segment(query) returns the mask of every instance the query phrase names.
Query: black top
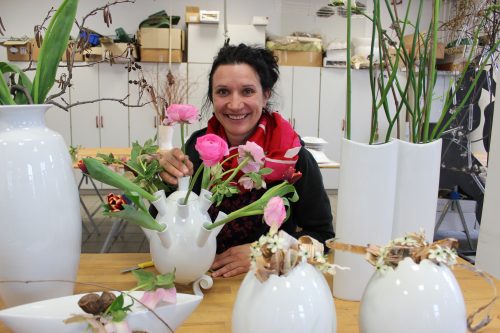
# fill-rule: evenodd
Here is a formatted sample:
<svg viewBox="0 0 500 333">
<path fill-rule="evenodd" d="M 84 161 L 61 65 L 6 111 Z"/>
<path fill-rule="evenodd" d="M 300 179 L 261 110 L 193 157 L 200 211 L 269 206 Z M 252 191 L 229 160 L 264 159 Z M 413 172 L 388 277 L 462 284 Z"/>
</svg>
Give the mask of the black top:
<svg viewBox="0 0 500 333">
<path fill-rule="evenodd" d="M 316 161 L 303 146 L 299 152 L 295 170 L 302 172 L 302 177 L 294 185 L 299 196 L 299 200 L 291 204 L 291 213 L 289 219 L 279 228 L 297 238 L 303 235 L 308 235 L 323 243 L 327 240 L 334 237 L 330 202 L 323 185 L 322 176 Z M 217 237 L 217 254 L 233 246 L 254 242 L 270 229 L 260 215 L 240 218 L 226 224 Z M 259 198 L 267 189 L 255 190 L 224 199 L 218 207 L 212 206 L 208 212 L 214 220 L 219 210 L 228 213 L 245 206 Z M 202 162 L 195 148 L 197 138 L 206 134 L 206 128 L 197 131 L 192 134 L 186 143 L 186 152 L 193 164 L 195 172 Z M 194 192 L 199 193 L 201 184 L 201 176 L 194 187 Z M 282 182 L 267 184 L 268 189 Z"/>
</svg>

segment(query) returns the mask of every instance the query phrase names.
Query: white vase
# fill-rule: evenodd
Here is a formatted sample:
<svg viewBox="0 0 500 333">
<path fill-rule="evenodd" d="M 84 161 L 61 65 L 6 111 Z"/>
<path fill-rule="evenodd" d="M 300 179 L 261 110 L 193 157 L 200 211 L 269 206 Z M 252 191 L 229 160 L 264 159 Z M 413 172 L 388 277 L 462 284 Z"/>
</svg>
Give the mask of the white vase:
<svg viewBox="0 0 500 333">
<path fill-rule="evenodd" d="M 302 262 L 286 275 L 281 276 L 273 275 L 265 282 L 261 282 L 256 278 L 253 270 L 249 271 L 241 284 L 233 310 L 232 321 L 232 333 L 252 333 L 256 332 L 263 333 L 314 333 L 336 333 L 336 312 L 330 289 L 322 273 L 308 263 Z"/>
<path fill-rule="evenodd" d="M 370 280 L 363 295 L 360 307 L 360 333 L 398 333 L 402 332 L 409 333 L 463 333 L 467 332 L 465 303 L 460 288 L 452 272 L 444 265 L 437 265 L 428 260 L 423 260 L 420 264 L 416 264 L 411 258 L 405 258 L 396 269 L 385 272 L 376 271 Z"/>
<path fill-rule="evenodd" d="M 159 149 L 162 150 L 169 150 L 173 148 L 173 142 L 174 126 L 164 125 L 160 124 L 158 128 L 158 141 Z"/>
<path fill-rule="evenodd" d="M 171 194 L 164 202 L 167 208 L 164 214 L 158 214 L 157 221 L 167 227 L 164 232 L 154 232 L 150 234 L 150 250 L 154 264 L 158 271 L 163 274 L 171 272 L 175 269 L 175 282 L 183 284 L 195 282 L 201 278 L 208 279 L 204 275 L 209 269 L 215 257 L 216 249 L 216 237 L 222 228 L 222 226 L 209 231 L 204 227 L 212 222 L 207 212 L 207 208 L 195 193 L 191 193 L 187 205 L 183 204 L 185 193 L 184 189 Z M 222 213 L 218 218 L 226 216 Z M 177 200 L 171 200 L 172 195 Z"/>
<path fill-rule="evenodd" d="M 362 144 L 349 140 L 342 140 L 341 166 L 337 210 L 336 237 L 343 243 L 365 246 L 369 244 L 384 245 L 392 239 L 403 236 L 409 232 L 417 232 L 424 229 L 428 243 L 433 240 L 439 181 L 441 150 L 441 140 L 426 144 L 415 144 L 394 139 L 388 143 L 377 145 Z M 339 271 L 334 280 L 333 293 L 337 298 L 359 301 L 365 287 L 374 271 L 373 267 L 360 255 L 347 252 L 335 251 L 335 263 L 342 266 L 350 267 L 350 270 Z"/>
<path fill-rule="evenodd" d="M 397 166 L 397 144 L 395 140 L 383 145 L 369 145 L 343 139 L 342 143 L 341 162 L 337 209 L 336 236 L 343 243 L 365 246 L 369 243 L 376 244 L 385 244 L 391 239 L 395 194 Z M 365 287 L 374 271 L 373 267 L 360 255 L 347 252 L 335 251 L 335 264 L 350 268 L 350 270 L 338 271 L 334 278 L 333 289 L 334 296 L 342 299 L 359 301 Z"/>
<path fill-rule="evenodd" d="M 50 105 L 18 105 L 14 106 L 0 106 L 0 273 L 0 280 L 76 280 L 81 248 L 81 221 L 78 192 L 73 173 L 69 152 L 61 135 L 46 127 L 44 116 Z M 55 282 L 27 283 L 0 283 L 0 296 L 7 307 L 50 298 L 71 295 L 74 287 L 72 283 Z"/>
</svg>

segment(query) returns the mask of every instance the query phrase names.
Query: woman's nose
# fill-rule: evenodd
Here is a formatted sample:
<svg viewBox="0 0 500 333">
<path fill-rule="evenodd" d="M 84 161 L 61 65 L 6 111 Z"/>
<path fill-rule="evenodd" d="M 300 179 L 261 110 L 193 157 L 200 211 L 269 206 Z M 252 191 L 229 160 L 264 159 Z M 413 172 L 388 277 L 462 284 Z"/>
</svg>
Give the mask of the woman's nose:
<svg viewBox="0 0 500 333">
<path fill-rule="evenodd" d="M 242 107 L 243 103 L 242 104 L 242 99 L 240 95 L 236 93 L 235 93 L 231 95 L 229 102 L 228 107 L 232 109 L 238 109 Z"/>
</svg>

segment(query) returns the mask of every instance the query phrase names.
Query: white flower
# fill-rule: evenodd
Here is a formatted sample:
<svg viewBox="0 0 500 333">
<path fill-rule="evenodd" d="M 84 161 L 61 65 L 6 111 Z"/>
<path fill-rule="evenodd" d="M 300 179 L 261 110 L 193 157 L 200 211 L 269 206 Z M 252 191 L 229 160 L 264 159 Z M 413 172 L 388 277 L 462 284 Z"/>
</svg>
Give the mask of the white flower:
<svg viewBox="0 0 500 333">
<path fill-rule="evenodd" d="M 309 256 L 309 252 L 307 251 L 307 247 L 303 245 L 300 245 L 299 250 L 299 256 L 303 258 L 308 258 Z"/>
<path fill-rule="evenodd" d="M 251 250 L 250 257 L 252 262 L 255 262 L 257 258 L 258 257 L 262 256 L 262 253 L 260 247 L 256 244 L 251 246 Z"/>
<path fill-rule="evenodd" d="M 436 245 L 436 248 L 434 249 L 429 249 L 429 253 L 428 258 L 429 259 L 436 261 L 438 263 L 446 263 L 447 261 L 447 256 L 448 256 L 446 252 L 440 245 Z"/>
<path fill-rule="evenodd" d="M 275 253 L 280 249 L 284 249 L 285 240 L 281 238 L 276 234 L 275 233 L 272 237 L 268 237 L 268 242 L 267 247 L 272 251 L 270 252 Z"/>
</svg>

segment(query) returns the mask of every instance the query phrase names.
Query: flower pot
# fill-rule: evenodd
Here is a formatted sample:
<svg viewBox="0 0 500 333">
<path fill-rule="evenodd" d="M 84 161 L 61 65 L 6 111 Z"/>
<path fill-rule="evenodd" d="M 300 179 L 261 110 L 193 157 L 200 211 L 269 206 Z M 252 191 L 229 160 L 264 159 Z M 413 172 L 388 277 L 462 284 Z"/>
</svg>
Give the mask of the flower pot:
<svg viewBox="0 0 500 333">
<path fill-rule="evenodd" d="M 463 333 L 467 332 L 465 303 L 460 288 L 453 274 L 446 265 L 438 265 L 428 260 L 423 260 L 420 264 L 416 264 L 411 258 L 405 258 L 394 270 L 390 268 L 387 272 L 376 271 L 371 278 L 363 294 L 360 307 L 360 333 L 397 333 L 401 332 L 410 333 Z"/>
<path fill-rule="evenodd" d="M 50 105 L 18 105 L 14 106 L 0 106 L 0 276 L 0 280 L 76 280 L 81 248 L 81 221 L 78 191 L 74 177 L 70 155 L 61 135 L 46 127 L 44 116 Z M 12 306 L 50 298 L 71 295 L 73 291 L 73 283 L 51 282 L 25 284 L 17 283 L 0 283 L 0 295 L 5 305 Z"/>
<path fill-rule="evenodd" d="M 191 193 L 188 203 L 184 206 L 183 201 L 186 192 L 182 190 L 182 196 L 177 192 L 172 193 L 170 197 L 164 200 L 167 207 L 166 214 L 156 217 L 158 222 L 168 227 L 163 233 L 150 232 L 150 250 L 154 264 L 158 271 L 163 274 L 171 272 L 175 269 L 175 282 L 185 284 L 197 281 L 207 272 L 214 260 L 216 251 L 216 237 L 222 226 L 209 231 L 204 227 L 212 222 L 197 194 Z M 176 202 L 169 198 L 173 196 L 177 198 Z M 219 218 L 225 217 L 222 213 Z"/>
<path fill-rule="evenodd" d="M 409 232 L 424 230 L 428 243 L 433 240 L 439 181 L 441 146 L 441 140 L 425 144 L 415 144 L 393 139 L 389 143 L 378 145 L 371 145 L 359 143 L 349 140 L 342 140 L 341 166 L 337 212 L 336 236 L 344 243 L 365 246 L 369 244 L 385 244 L 391 239 L 403 236 Z M 340 271 L 334 279 L 333 292 L 336 297 L 349 300 L 360 300 L 364 289 L 374 271 L 373 267 L 360 255 L 346 252 L 336 251 L 335 256 L 335 263 L 342 266 L 351 267 L 349 271 Z M 353 207 L 363 207 L 363 209 L 353 209 Z"/>
<path fill-rule="evenodd" d="M 255 272 L 251 269 L 245 277 L 238 292 L 232 315 L 232 332 L 237 333 L 252 333 L 256 332 L 265 333 L 294 333 L 306 333 L 311 332 L 332 333 L 336 332 L 336 311 L 330 289 L 323 275 L 315 267 L 303 261 L 288 274 L 283 276 L 271 275 L 267 281 L 261 283 L 255 276 Z"/>
</svg>

